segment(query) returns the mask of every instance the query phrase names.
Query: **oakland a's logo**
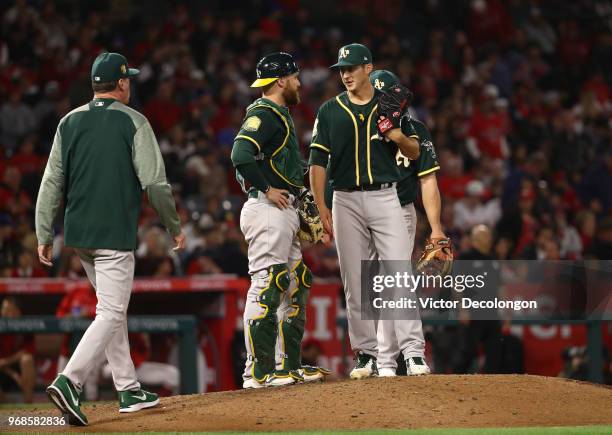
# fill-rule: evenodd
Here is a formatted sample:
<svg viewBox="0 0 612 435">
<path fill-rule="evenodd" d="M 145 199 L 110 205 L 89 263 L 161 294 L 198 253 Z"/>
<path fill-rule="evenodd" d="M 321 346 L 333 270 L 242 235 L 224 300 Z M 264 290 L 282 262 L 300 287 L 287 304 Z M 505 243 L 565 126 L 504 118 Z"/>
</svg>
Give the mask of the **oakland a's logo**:
<svg viewBox="0 0 612 435">
<path fill-rule="evenodd" d="M 122 74 L 126 74 L 126 72 L 127 70 L 125 65 L 121 65 L 120 69 Z"/>
<path fill-rule="evenodd" d="M 339 58 L 342 59 L 348 57 L 350 50 L 344 47 L 340 49 L 339 54 Z"/>
<path fill-rule="evenodd" d="M 375 78 L 374 87 L 379 90 L 380 90 L 384 89 L 385 83 L 377 78 L 376 80 Z"/>
</svg>

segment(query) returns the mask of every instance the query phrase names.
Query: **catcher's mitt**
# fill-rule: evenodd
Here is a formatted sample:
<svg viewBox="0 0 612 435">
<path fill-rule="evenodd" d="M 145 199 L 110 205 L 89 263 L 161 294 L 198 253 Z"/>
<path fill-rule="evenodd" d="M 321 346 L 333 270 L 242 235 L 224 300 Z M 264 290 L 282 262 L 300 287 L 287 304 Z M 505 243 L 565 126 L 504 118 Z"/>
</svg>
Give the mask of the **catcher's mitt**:
<svg viewBox="0 0 612 435">
<path fill-rule="evenodd" d="M 399 84 L 397 84 L 382 92 L 381 96 L 379 98 L 377 113 L 379 117 L 377 124 L 379 132 L 383 134 L 389 130 L 396 128 L 400 128 L 400 120 L 402 116 L 408 108 L 414 95 L 405 87 Z"/>
<path fill-rule="evenodd" d="M 317 206 L 315 202 L 312 194 L 309 190 L 304 189 L 297 198 L 295 205 L 299 218 L 300 223 L 300 227 L 298 231 L 298 236 L 301 240 L 313 243 L 320 241 L 323 238 L 324 230 Z"/>
<path fill-rule="evenodd" d="M 416 268 L 417 272 L 435 276 L 445 276 L 451 272 L 453 261 L 453 252 L 451 238 L 432 238 L 427 240 L 425 247 L 425 249 L 417 263 Z"/>
</svg>

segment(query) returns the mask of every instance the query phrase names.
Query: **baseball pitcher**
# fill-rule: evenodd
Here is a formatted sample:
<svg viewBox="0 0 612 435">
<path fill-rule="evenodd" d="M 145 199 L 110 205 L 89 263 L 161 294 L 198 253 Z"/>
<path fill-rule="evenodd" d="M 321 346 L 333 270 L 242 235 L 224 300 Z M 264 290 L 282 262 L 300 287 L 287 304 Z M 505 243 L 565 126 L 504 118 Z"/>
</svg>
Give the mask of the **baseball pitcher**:
<svg viewBox="0 0 612 435">
<path fill-rule="evenodd" d="M 232 156 L 238 179 L 248 196 L 241 213 L 240 226 L 248 245 L 249 272 L 251 277 L 244 313 L 245 342 L 247 358 L 243 379 L 243 388 L 260 388 L 266 386 L 278 386 L 320 379 L 329 372 L 315 367 L 302 367 L 301 362 L 301 346 L 306 316 L 306 304 L 312 279 L 311 273 L 302 260 L 298 236 L 305 233 L 295 206 L 298 201 L 302 206 L 302 211 L 309 207 L 304 190 L 304 166 L 293 122 L 288 107 L 300 103 L 299 69 L 292 56 L 283 52 L 269 54 L 260 60 L 256 67 L 257 79 L 251 86 L 262 89 L 262 96 L 249 105 L 241 128 L 234 141 Z M 317 242 L 316 234 L 311 241 Z"/>
<path fill-rule="evenodd" d="M 429 131 L 423 123 L 414 119 L 406 112 L 401 118 L 401 127 L 405 134 L 417 134 L 420 148 L 417 156 L 406 157 L 398 148 L 396 155 L 396 162 L 400 170 L 400 179 L 397 186 L 398 195 L 409 236 L 409 241 L 405 248 L 411 257 L 413 252 L 417 220 L 416 211 L 413 203 L 416 199 L 419 185 L 422 193 L 422 200 L 432 231 L 430 240 L 441 240 L 446 238 L 441 228 L 440 219 L 441 202 L 435 174 L 440 168 Z M 379 376 L 395 376 L 400 350 L 406 363 L 408 375 L 428 374 L 430 370 L 424 359 L 425 344 L 421 321 L 417 318 L 413 320 L 381 320 L 377 323 Z M 375 88 L 387 93 L 392 87 L 400 85 L 399 80 L 393 73 L 385 70 L 376 70 L 370 76 L 370 81 Z M 371 258 L 376 259 L 378 254 L 372 249 Z"/>
<path fill-rule="evenodd" d="M 309 160 L 311 186 L 326 232 L 335 237 L 346 298 L 349 335 L 352 349 L 356 354 L 356 364 L 350 375 L 353 380 L 378 375 L 377 360 L 378 347 L 375 321 L 361 319 L 361 261 L 369 259 L 371 243 L 381 260 L 398 260 L 408 263 L 410 255 L 407 249 L 409 236 L 396 188 L 400 175 L 395 156 L 399 147 L 407 156 L 418 153 L 419 142 L 411 135 L 405 135 L 399 127 L 400 116 L 409 101 L 408 94 L 398 95 L 396 111 L 380 111 L 378 98 L 383 95 L 370 84 L 369 75 L 372 70 L 372 56 L 368 48 L 360 44 L 350 44 L 339 49 L 338 62 L 330 68 L 338 69 L 346 91 L 324 103 L 319 109 L 314 126 Z M 325 204 L 326 175 L 333 189 L 332 212 Z"/>
<path fill-rule="evenodd" d="M 81 410 L 79 395 L 83 385 L 103 351 L 112 369 L 114 385 L 120 395 L 119 412 L 132 412 L 158 405 L 158 395 L 141 390 L 130 355 L 126 317 L 134 274 L 134 251 L 137 246 L 137 227 L 140 210 L 142 190 L 146 190 L 150 203 L 176 242 L 176 249 L 182 248 L 185 243 L 159 147 L 150 124 L 144 116 L 127 106 L 130 96 L 130 78 L 140 73 L 137 69 L 129 68 L 125 57 L 116 53 L 103 53 L 94 60 L 91 73 L 94 97 L 92 101 L 68 113 L 59 123 L 39 191 L 36 208 L 36 228 L 39 258 L 44 265 L 52 266 L 53 221 L 63 198 L 65 203 L 64 226 L 64 243 L 75 249 L 97 294 L 96 315 L 63 371 L 47 389 L 48 397 L 64 413 L 68 414 L 70 424 L 87 426 L 87 418 Z"/>
</svg>

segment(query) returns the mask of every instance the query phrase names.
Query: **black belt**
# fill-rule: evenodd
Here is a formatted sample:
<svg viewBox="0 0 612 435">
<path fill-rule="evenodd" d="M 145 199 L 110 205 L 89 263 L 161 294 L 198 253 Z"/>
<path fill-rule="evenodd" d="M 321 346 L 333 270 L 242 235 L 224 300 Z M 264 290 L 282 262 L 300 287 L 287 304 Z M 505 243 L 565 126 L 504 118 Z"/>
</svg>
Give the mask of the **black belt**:
<svg viewBox="0 0 612 435">
<path fill-rule="evenodd" d="M 367 191 L 374 191 L 386 189 L 392 187 L 394 183 L 380 183 L 376 184 L 371 184 L 356 186 L 349 188 L 335 188 L 336 191 L 346 192 Z"/>
<path fill-rule="evenodd" d="M 265 198 L 265 193 L 255 189 L 251 189 L 247 194 L 248 198 L 252 198 L 256 199 L 261 198 Z M 290 193 L 288 198 L 292 204 L 293 205 L 295 206 L 295 201 L 297 197 L 298 196 Z"/>
</svg>

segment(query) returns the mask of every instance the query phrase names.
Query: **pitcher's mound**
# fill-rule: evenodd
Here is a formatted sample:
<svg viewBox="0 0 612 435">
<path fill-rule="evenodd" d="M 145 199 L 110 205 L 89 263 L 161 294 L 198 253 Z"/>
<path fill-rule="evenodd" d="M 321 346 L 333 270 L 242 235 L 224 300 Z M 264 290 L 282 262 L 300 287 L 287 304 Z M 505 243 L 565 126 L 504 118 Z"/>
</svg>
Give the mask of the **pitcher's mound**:
<svg viewBox="0 0 612 435">
<path fill-rule="evenodd" d="M 135 432 L 144 431 L 291 431 L 449 427 L 488 427 L 567 426 L 612 424 L 612 388 L 554 378 L 518 375 L 431 375 L 418 377 L 377 378 L 358 381 L 339 381 L 275 388 L 226 392 L 165 398 L 157 408 L 132 414 L 118 414 L 117 404 L 86 405 L 84 409 L 91 425 L 78 430 Z"/>
</svg>

